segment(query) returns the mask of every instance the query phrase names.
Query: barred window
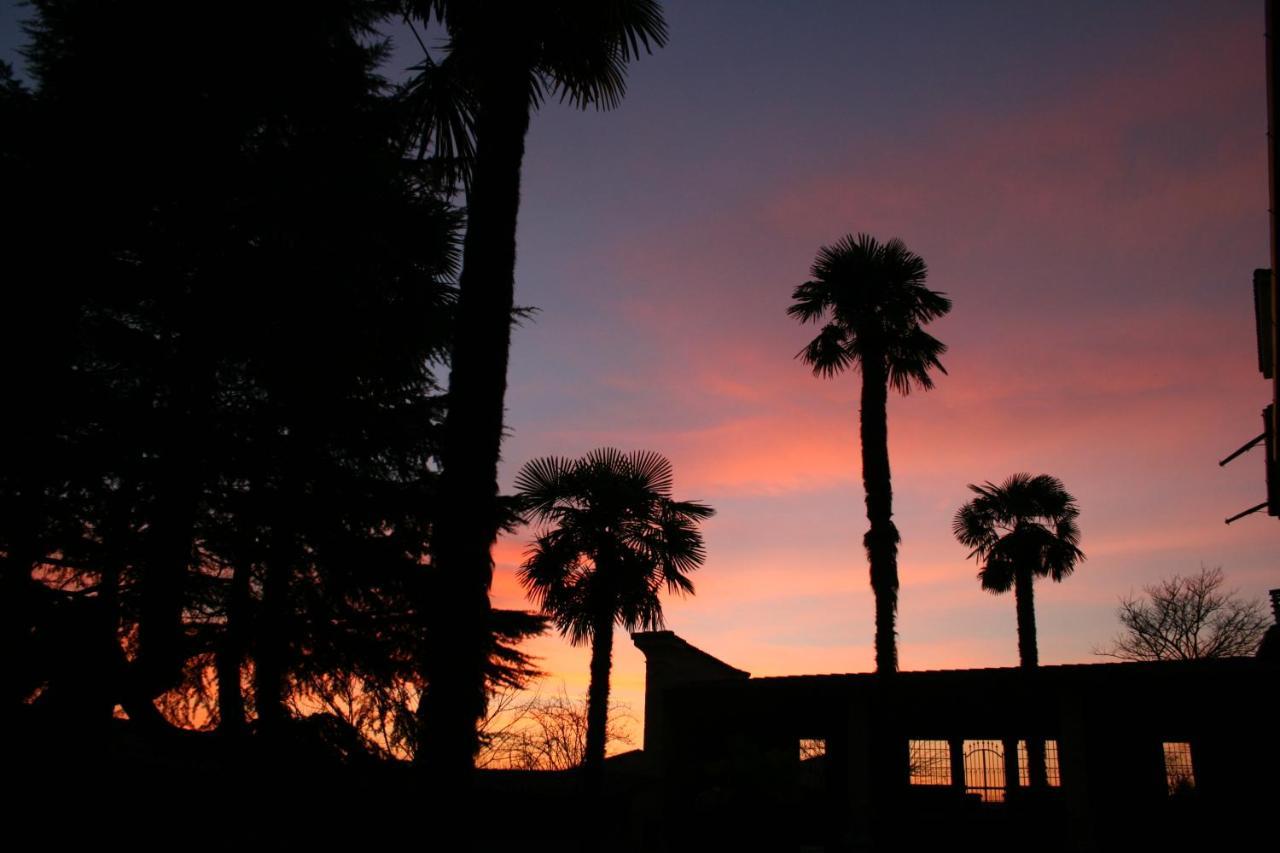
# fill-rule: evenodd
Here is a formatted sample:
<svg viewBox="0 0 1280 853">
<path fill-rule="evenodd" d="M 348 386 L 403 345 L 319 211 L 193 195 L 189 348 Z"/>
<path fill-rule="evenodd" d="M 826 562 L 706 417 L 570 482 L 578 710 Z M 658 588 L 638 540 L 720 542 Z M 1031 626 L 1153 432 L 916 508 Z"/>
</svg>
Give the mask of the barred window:
<svg viewBox="0 0 1280 853">
<path fill-rule="evenodd" d="M 910 781 L 911 785 L 951 785 L 951 769 L 949 743 L 944 740 L 909 740 Z"/>
<path fill-rule="evenodd" d="M 826 755 L 826 740 L 823 738 L 801 738 L 799 741 L 799 758 L 801 762 L 812 759 L 822 757 Z"/>
<path fill-rule="evenodd" d="M 1052 787 L 1061 786 L 1058 747 L 1056 740 L 1044 740 L 1044 753 L 1047 784 Z M 1026 787 L 1030 785 L 1029 762 L 1025 739 L 1017 742 L 1019 786 Z"/>
<path fill-rule="evenodd" d="M 1195 782 L 1191 746 L 1189 742 L 1164 742 L 1163 749 L 1165 772 L 1168 792 L 1170 796 L 1189 792 L 1195 789 Z"/>
</svg>

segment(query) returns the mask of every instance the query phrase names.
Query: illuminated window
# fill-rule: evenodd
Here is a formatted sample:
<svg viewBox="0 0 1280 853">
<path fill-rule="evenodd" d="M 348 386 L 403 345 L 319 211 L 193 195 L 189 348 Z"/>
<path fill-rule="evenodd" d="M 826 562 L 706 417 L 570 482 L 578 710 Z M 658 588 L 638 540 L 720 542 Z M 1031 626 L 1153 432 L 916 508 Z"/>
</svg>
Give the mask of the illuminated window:
<svg viewBox="0 0 1280 853">
<path fill-rule="evenodd" d="M 950 753 L 948 741 L 943 740 L 909 740 L 910 783 L 914 785 L 951 785 Z"/>
<path fill-rule="evenodd" d="M 799 758 L 801 762 L 816 758 L 820 758 L 826 755 L 826 740 L 822 738 L 801 738 L 799 741 Z"/>
<path fill-rule="evenodd" d="M 1004 751 L 1002 742 L 997 740 L 966 740 L 963 744 L 966 793 L 978 794 L 983 802 L 994 803 L 1003 802 L 1005 797 L 1004 760 Z"/>
<path fill-rule="evenodd" d="M 1045 740 L 1044 745 L 1044 755 L 1047 784 L 1052 787 L 1060 787 L 1060 769 L 1058 753 L 1058 746 L 1056 740 Z M 1029 762 L 1025 739 L 1017 742 L 1019 786 L 1026 787 L 1030 785 Z"/>
<path fill-rule="evenodd" d="M 1195 787 L 1195 782 L 1191 750 L 1191 745 L 1186 742 L 1164 742 L 1163 749 L 1165 772 L 1168 792 L 1171 796 L 1191 792 Z"/>
</svg>

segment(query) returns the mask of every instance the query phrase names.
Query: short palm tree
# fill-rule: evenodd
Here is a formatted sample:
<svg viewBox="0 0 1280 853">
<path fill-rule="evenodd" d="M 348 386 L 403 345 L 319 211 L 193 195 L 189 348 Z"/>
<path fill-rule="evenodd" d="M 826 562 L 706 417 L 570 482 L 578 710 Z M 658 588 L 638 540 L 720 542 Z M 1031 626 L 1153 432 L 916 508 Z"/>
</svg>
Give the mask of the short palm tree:
<svg viewBox="0 0 1280 853">
<path fill-rule="evenodd" d="M 952 528 L 960 543 L 972 549 L 969 556 L 981 562 L 978 576 L 983 588 L 997 594 L 1014 589 L 1020 663 L 1025 670 L 1038 667 L 1038 659 L 1033 592 L 1033 578 L 1047 576 L 1060 583 L 1085 557 L 1079 548 L 1078 509 L 1075 498 L 1066 491 L 1060 479 L 1047 475 L 1016 473 L 1000 484 L 969 485 L 977 496 L 957 511 Z M 1043 788 L 1047 782 L 1044 741 L 1035 737 L 1026 738 L 1029 780 L 1033 788 Z"/>
<path fill-rule="evenodd" d="M 972 549 L 969 556 L 981 562 L 978 574 L 982 588 L 997 594 L 1013 589 L 1015 596 L 1020 664 L 1025 668 L 1035 668 L 1038 664 L 1033 588 L 1034 577 L 1049 577 L 1057 583 L 1068 576 L 1085 557 L 1079 547 L 1078 506 L 1059 479 L 1045 474 L 1035 475 L 1016 473 L 997 486 L 991 483 L 968 486 L 977 496 L 957 511 L 953 525 L 955 536 L 961 544 Z"/>
<path fill-rule="evenodd" d="M 691 595 L 694 587 L 687 576 L 704 562 L 705 550 L 698 522 L 713 515 L 713 509 L 701 503 L 676 501 L 671 498 L 672 468 L 663 456 L 650 452 L 624 453 L 605 447 L 576 460 L 554 457 L 533 460 L 522 467 L 515 480 L 523 507 L 531 519 L 548 525 L 531 546 L 518 576 L 530 595 L 573 645 L 592 644 L 585 767 L 588 777 L 597 777 L 603 769 L 613 633 L 616 624 L 628 631 L 657 629 L 663 624 L 660 591 Z"/>
<path fill-rule="evenodd" d="M 924 286 L 928 270 L 923 260 L 896 238 L 882 244 L 867 234 L 848 236 L 820 250 L 811 268 L 811 280 L 795 288 L 788 314 L 804 322 L 824 322 L 821 332 L 798 356 L 819 376 L 831 377 L 853 366 L 862 374 L 860 419 L 862 466 L 869 529 L 864 538 L 875 601 L 875 649 L 877 673 L 893 673 L 897 668 L 895 621 L 898 589 L 897 552 L 900 536 L 892 520 L 892 494 L 887 435 L 887 399 L 890 386 L 905 396 L 913 387 L 926 391 L 934 386 L 930 370 L 946 372 L 938 359 L 947 347 L 922 329 L 923 325 L 946 314 L 952 308 L 949 298 Z"/>
</svg>

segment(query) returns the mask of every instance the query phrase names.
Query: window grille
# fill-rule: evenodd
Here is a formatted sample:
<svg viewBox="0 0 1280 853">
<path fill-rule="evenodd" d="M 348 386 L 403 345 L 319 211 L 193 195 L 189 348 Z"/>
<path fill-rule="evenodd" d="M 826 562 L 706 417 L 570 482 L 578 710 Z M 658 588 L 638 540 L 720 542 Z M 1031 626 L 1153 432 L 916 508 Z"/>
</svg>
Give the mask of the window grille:
<svg viewBox="0 0 1280 853">
<path fill-rule="evenodd" d="M 799 741 L 799 758 L 801 762 L 816 758 L 820 758 L 826 755 L 826 740 L 823 738 L 801 738 Z"/>
<path fill-rule="evenodd" d="M 1195 782 L 1190 742 L 1164 742 L 1163 748 L 1165 771 L 1168 792 L 1171 796 L 1192 791 L 1195 786 Z"/>
<path fill-rule="evenodd" d="M 1058 747 L 1056 740 L 1045 740 L 1044 746 L 1045 765 L 1047 784 L 1052 787 L 1061 786 Z M 1019 740 L 1017 744 L 1019 785 L 1024 788 L 1030 785 L 1029 763 L 1025 740 Z"/>
<path fill-rule="evenodd" d="M 944 740 L 909 740 L 910 783 L 914 785 L 950 785 L 952 781 L 951 776 L 950 751 L 948 742 Z"/>
</svg>

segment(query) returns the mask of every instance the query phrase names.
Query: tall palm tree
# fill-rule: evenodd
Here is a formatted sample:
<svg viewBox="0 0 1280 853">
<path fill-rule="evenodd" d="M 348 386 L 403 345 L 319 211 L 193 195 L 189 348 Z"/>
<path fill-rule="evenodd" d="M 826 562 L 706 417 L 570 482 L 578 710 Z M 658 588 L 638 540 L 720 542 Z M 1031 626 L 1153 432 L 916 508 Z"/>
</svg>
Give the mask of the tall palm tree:
<svg viewBox="0 0 1280 853">
<path fill-rule="evenodd" d="M 893 673 L 897 668 L 895 621 L 898 588 L 897 551 L 900 535 L 892 520 L 892 494 L 887 435 L 887 399 L 890 386 L 905 396 L 914 386 L 924 391 L 933 387 L 932 368 L 946 373 L 938 358 L 947 347 L 922 329 L 923 324 L 945 315 L 952 307 L 949 298 L 926 287 L 927 268 L 924 261 L 896 238 L 882 244 L 864 233 L 821 248 L 811 268 L 812 279 L 796 287 L 788 314 L 804 322 L 824 322 L 823 329 L 797 356 L 818 376 L 831 377 L 853 366 L 862 374 L 860 419 L 862 466 L 869 529 L 864 538 L 875 601 L 875 649 L 877 673 Z"/>
<path fill-rule="evenodd" d="M 665 457 L 653 452 L 625 453 L 606 447 L 577 460 L 549 457 L 528 462 L 515 479 L 523 504 L 531 518 L 548 525 L 531 546 L 518 576 L 527 591 L 573 645 L 592 645 L 585 766 L 587 779 L 598 779 L 603 767 L 614 625 L 629 631 L 659 629 L 664 621 L 658 593 L 692 594 L 693 586 L 687 575 L 702 564 L 706 553 L 697 523 L 713 515 L 714 509 L 698 502 L 676 501 L 671 497 L 672 469 Z"/>
<path fill-rule="evenodd" d="M 1020 665 L 1025 668 L 1035 668 L 1038 664 L 1033 588 L 1034 577 L 1048 577 L 1057 582 L 1068 576 L 1085 557 L 1079 547 L 1078 506 L 1059 479 L 1043 474 L 1016 473 L 1000 484 L 968 485 L 977 496 L 958 510 L 952 523 L 955 536 L 961 544 L 972 549 L 969 556 L 980 562 L 978 576 L 983 589 L 998 594 L 1013 589 L 1015 597 Z"/>
<path fill-rule="evenodd" d="M 432 548 L 433 590 L 424 604 L 430 641 L 423 661 L 428 685 L 419 707 L 420 739 L 419 762 L 447 787 L 467 777 L 478 745 L 477 728 L 486 704 L 484 672 L 493 628 L 489 594 L 492 575 L 491 548 L 504 515 L 498 501 L 497 480 L 513 308 L 517 217 L 524 142 L 532 111 L 549 95 L 582 107 L 616 107 L 625 92 L 625 64 L 666 41 L 666 25 L 657 0 L 544 0 L 516 3 L 494 0 L 409 0 L 405 7 L 422 21 L 442 21 L 449 32 L 448 59 L 473 97 L 474 155 L 467 185 L 467 219 L 442 448 L 441 510 L 434 526 Z"/>
</svg>

